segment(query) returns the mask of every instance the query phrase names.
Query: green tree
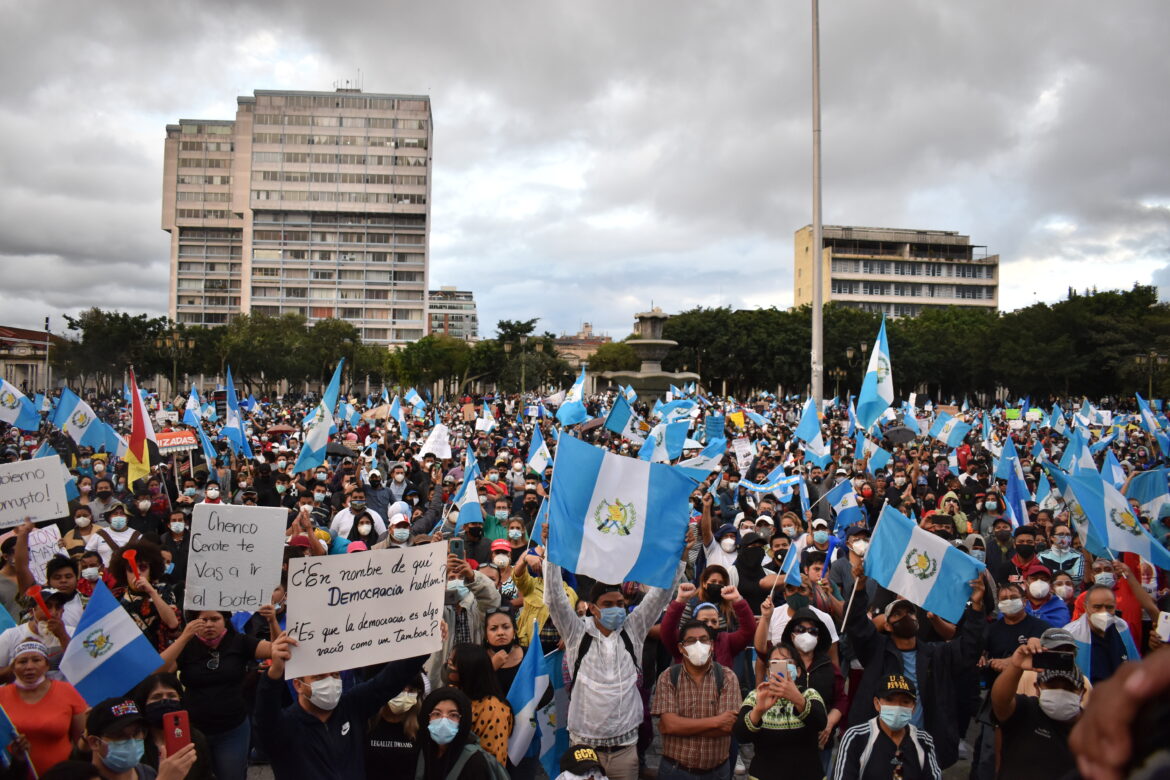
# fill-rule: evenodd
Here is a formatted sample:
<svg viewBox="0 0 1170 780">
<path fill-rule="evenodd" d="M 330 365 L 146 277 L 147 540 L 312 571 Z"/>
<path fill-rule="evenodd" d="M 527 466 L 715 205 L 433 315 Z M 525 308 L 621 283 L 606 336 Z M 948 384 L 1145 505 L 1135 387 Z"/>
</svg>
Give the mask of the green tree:
<svg viewBox="0 0 1170 780">
<path fill-rule="evenodd" d="M 615 371 L 636 371 L 640 366 L 640 361 L 633 347 L 624 342 L 612 342 L 600 345 L 587 359 L 589 370 L 594 372 Z"/>
</svg>

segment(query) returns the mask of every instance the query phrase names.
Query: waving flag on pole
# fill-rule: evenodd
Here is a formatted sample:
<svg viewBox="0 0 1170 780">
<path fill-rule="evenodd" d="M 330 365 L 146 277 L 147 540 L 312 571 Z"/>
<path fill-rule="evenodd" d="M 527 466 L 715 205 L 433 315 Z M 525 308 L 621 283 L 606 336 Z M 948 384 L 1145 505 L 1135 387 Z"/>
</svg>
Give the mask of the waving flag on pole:
<svg viewBox="0 0 1170 780">
<path fill-rule="evenodd" d="M 868 431 L 874 426 L 885 411 L 893 403 L 894 395 L 891 365 L 885 326 L 884 314 L 881 326 L 872 352 L 857 403 L 857 418 L 859 426 Z"/>
<path fill-rule="evenodd" d="M 727 443 L 725 437 L 713 441 L 704 447 L 698 456 L 682 461 L 676 465 L 680 467 L 712 471 L 719 468 L 726 453 Z"/>
<path fill-rule="evenodd" d="M 413 387 L 410 387 L 404 395 L 404 400 L 414 408 L 417 409 L 425 409 L 427 405 L 426 401 L 421 397 Z"/>
<path fill-rule="evenodd" d="M 1005 440 L 999 462 L 995 470 L 994 475 L 996 479 L 1009 479 L 1009 473 L 1014 471 L 1022 483 L 1024 478 L 1022 467 L 1020 463 L 1018 453 L 1013 440 L 1009 434 Z"/>
<path fill-rule="evenodd" d="M 1166 468 L 1158 468 L 1135 475 L 1130 482 L 1126 495 L 1131 499 L 1138 500 L 1143 515 L 1153 520 L 1170 514 L 1170 488 L 1168 488 L 1168 472 Z"/>
<path fill-rule="evenodd" d="M 552 459 L 551 454 L 545 442 L 539 426 L 534 426 L 533 436 L 531 441 L 527 459 L 527 467 L 538 474 L 543 474 L 544 469 Z"/>
<path fill-rule="evenodd" d="M 224 438 L 228 440 L 236 454 L 240 454 L 249 459 L 253 457 L 240 410 L 234 385 L 230 365 L 226 371 L 226 410 L 224 427 L 221 432 Z"/>
<path fill-rule="evenodd" d="M 859 506 L 853 484 L 851 480 L 845 479 L 826 494 L 825 499 L 835 514 L 835 528 L 839 530 L 864 521 L 865 517 L 864 510 Z"/>
<path fill-rule="evenodd" d="M 34 431 L 39 429 L 41 419 L 37 407 L 22 393 L 14 386 L 6 380 L 0 379 L 0 420 L 24 431 Z"/>
<path fill-rule="evenodd" d="M 402 438 L 405 439 L 408 437 L 408 427 L 401 404 L 397 395 L 394 398 L 389 411 L 389 416 L 396 421 Z"/>
<path fill-rule="evenodd" d="M 689 522 L 688 501 L 696 483 L 678 468 L 620 456 L 565 435 L 558 444 L 550 494 L 548 561 L 607 584 L 634 581 L 661 588 L 671 588 Z"/>
<path fill-rule="evenodd" d="M 584 364 L 579 376 L 566 395 L 556 414 L 556 418 L 562 425 L 566 426 L 584 422 L 589 418 L 584 403 L 584 388 L 586 376 Z"/>
<path fill-rule="evenodd" d="M 929 432 L 930 436 L 943 443 L 949 448 L 958 448 L 972 428 L 972 426 L 945 412 L 941 412 L 936 419 Z"/>
<path fill-rule="evenodd" d="M 902 596 L 926 610 L 935 613 L 948 622 L 957 623 L 962 616 L 971 592 L 969 581 L 978 578 L 986 566 L 939 537 L 919 527 L 907 517 L 887 504 L 883 509 L 871 537 L 871 544 L 864 560 L 865 573 L 880 585 Z"/>
<path fill-rule="evenodd" d="M 156 443 L 155 434 L 146 409 L 144 401 L 138 390 L 135 373 L 131 367 L 129 371 L 132 395 L 131 406 L 132 426 L 126 455 L 127 467 L 127 483 L 131 484 L 150 473 L 150 456 L 147 442 Z"/>
<path fill-rule="evenodd" d="M 61 660 L 60 671 L 91 706 L 107 698 L 123 695 L 161 665 L 163 661 L 150 642 L 141 632 L 129 614 L 114 597 L 105 584 L 99 580 Z"/>
<path fill-rule="evenodd" d="M 533 740 L 539 733 L 536 712 L 539 704 L 550 684 L 550 677 L 540 641 L 533 641 L 525 653 L 507 694 L 507 700 L 514 714 L 514 727 L 508 742 L 508 757 L 512 764 L 518 765 L 528 753 Z M 539 623 L 534 621 L 533 637 L 539 636 Z"/>
<path fill-rule="evenodd" d="M 1069 483 L 1087 519 L 1091 534 L 1103 542 L 1108 549 L 1117 552 L 1127 552 L 1139 554 L 1153 565 L 1161 569 L 1170 569 L 1170 553 L 1145 529 L 1134 515 L 1126 497 L 1097 473 L 1086 470 L 1069 478 Z"/>
<path fill-rule="evenodd" d="M 1126 476 L 1123 468 L 1117 458 L 1112 449 L 1108 449 L 1102 464 L 1100 472 L 1102 477 L 1119 490 L 1124 486 L 1126 480 Z"/>
<path fill-rule="evenodd" d="M 1013 527 L 1018 527 L 1029 523 L 1026 503 L 1031 500 L 1031 496 L 1018 468 L 1009 468 L 1005 493 L 1005 515 L 1011 520 Z"/>
<path fill-rule="evenodd" d="M 334 418 L 323 400 L 316 408 L 313 419 L 304 434 L 304 440 L 293 469 L 293 474 L 314 469 L 325 462 L 328 443 L 331 432 L 334 428 Z"/>
<path fill-rule="evenodd" d="M 681 457 L 689 428 L 689 418 L 674 422 L 662 422 L 654 427 L 640 449 L 638 456 L 640 460 L 661 463 L 669 462 Z"/>
<path fill-rule="evenodd" d="M 478 463 L 469 444 L 465 456 L 463 480 L 452 502 L 459 510 L 455 531 L 457 534 L 467 522 L 483 522 L 483 513 L 479 501 L 476 480 L 482 476 Z"/>
<path fill-rule="evenodd" d="M 51 422 L 72 438 L 80 446 L 98 447 L 106 443 L 105 424 L 100 421 L 89 405 L 68 388 L 64 388 L 61 393 L 60 400 Z"/>
<path fill-rule="evenodd" d="M 182 420 L 183 424 L 193 427 L 199 427 L 201 423 L 200 419 L 201 415 L 202 404 L 196 387 L 192 385 L 191 392 L 186 402 Z"/>
<path fill-rule="evenodd" d="M 649 428 L 634 411 L 624 396 L 618 394 L 604 424 L 606 429 L 632 441 L 643 443 Z"/>
</svg>

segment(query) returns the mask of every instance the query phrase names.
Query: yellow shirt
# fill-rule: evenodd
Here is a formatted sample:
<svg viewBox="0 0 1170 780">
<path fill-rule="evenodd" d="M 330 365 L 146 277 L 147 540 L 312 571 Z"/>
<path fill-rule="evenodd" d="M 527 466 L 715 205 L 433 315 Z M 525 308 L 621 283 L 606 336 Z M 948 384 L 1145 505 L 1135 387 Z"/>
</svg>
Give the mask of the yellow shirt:
<svg viewBox="0 0 1170 780">
<path fill-rule="evenodd" d="M 530 575 L 526 562 L 522 559 L 513 568 L 512 579 L 524 601 L 517 619 L 517 636 L 519 643 L 526 648 L 532 640 L 533 623 L 534 619 L 542 629 L 549 617 L 549 610 L 545 603 L 544 594 L 544 578 Z M 578 599 L 577 594 L 565 583 L 564 588 L 571 606 L 575 608 Z"/>
</svg>

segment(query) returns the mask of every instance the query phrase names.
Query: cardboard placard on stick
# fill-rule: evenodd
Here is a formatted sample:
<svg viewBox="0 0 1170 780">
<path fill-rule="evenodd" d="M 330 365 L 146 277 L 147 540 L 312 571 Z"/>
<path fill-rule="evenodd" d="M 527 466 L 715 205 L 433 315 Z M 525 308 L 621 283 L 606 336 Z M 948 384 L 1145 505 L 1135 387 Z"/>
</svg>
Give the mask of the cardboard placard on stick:
<svg viewBox="0 0 1170 780">
<path fill-rule="evenodd" d="M 59 457 L 54 455 L 0 465 L 0 528 L 8 528 L 21 524 L 26 518 L 34 522 L 57 519 L 68 514 L 68 502 L 65 489 L 65 470 Z"/>
<path fill-rule="evenodd" d="M 190 534 L 191 541 L 184 604 L 186 610 L 255 611 L 270 601 L 272 589 L 280 582 L 287 516 L 285 508 L 201 503 L 195 505 L 192 514 Z"/>
</svg>

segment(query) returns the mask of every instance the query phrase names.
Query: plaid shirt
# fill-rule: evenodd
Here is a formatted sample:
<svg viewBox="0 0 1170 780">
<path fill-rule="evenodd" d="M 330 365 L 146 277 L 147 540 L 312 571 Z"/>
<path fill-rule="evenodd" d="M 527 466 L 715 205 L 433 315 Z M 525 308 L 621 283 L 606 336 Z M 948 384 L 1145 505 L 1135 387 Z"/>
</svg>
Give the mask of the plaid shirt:
<svg viewBox="0 0 1170 780">
<path fill-rule="evenodd" d="M 722 691 L 718 692 L 712 666 L 697 684 L 684 668 L 680 675 L 677 687 L 671 683 L 671 673 L 669 668 L 661 674 L 656 685 L 651 705 L 651 714 L 657 716 L 670 713 L 689 719 L 709 718 L 724 712 L 737 713 L 740 707 L 739 681 L 730 669 L 722 667 L 724 682 Z M 686 768 L 701 771 L 712 769 L 727 761 L 730 750 L 730 733 L 725 737 L 681 736 L 662 734 L 662 755 Z"/>
</svg>

